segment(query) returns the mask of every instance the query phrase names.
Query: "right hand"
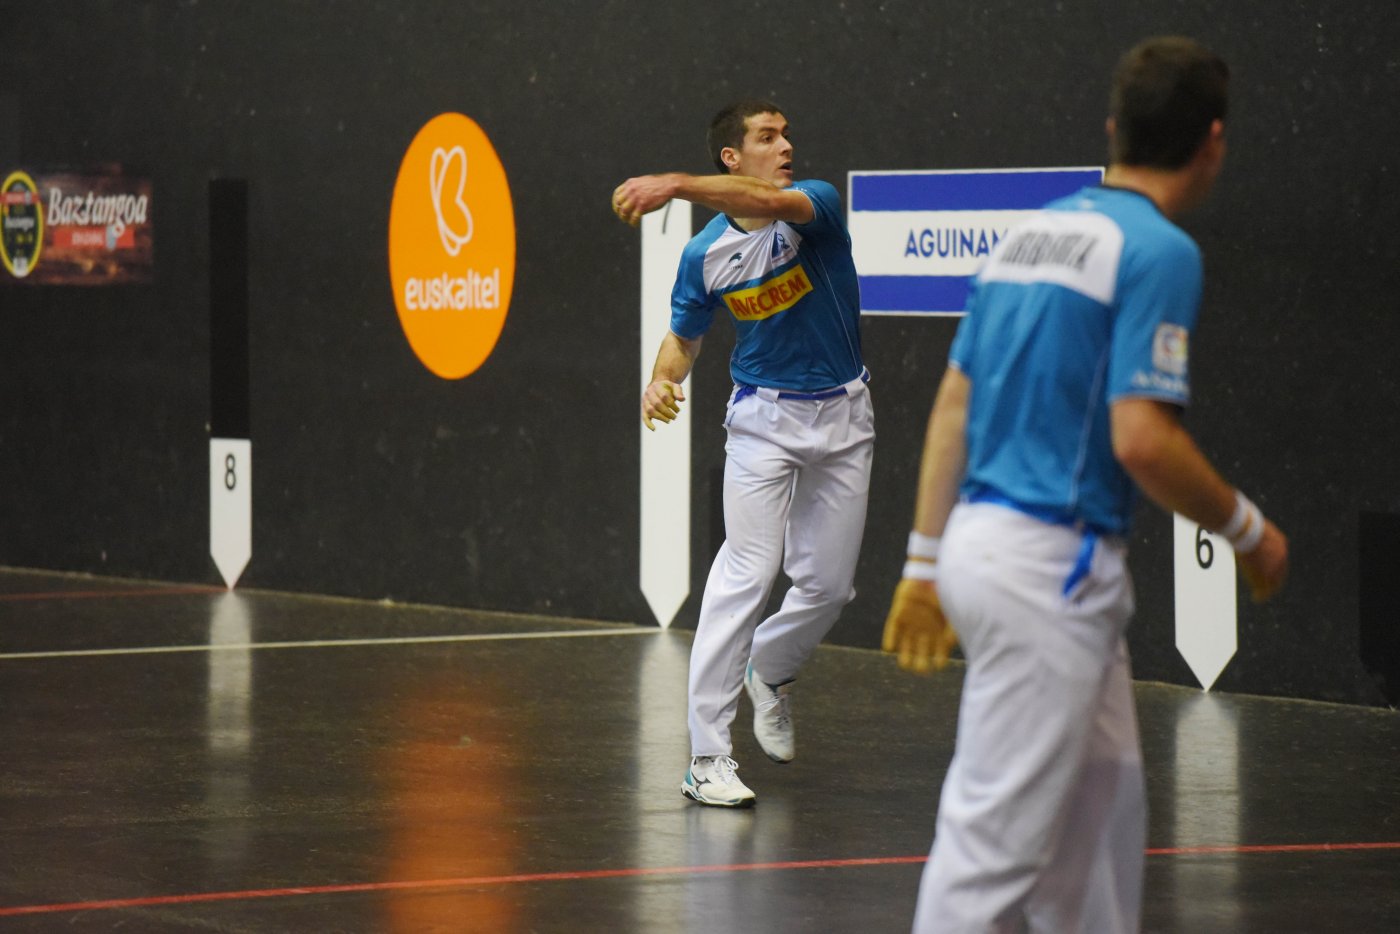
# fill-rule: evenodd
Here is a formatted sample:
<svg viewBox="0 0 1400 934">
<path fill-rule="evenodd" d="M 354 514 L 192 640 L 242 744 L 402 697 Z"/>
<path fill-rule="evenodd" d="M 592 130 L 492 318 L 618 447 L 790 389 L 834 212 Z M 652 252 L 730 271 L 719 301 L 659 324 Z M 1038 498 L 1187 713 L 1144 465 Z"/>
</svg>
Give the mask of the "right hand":
<svg viewBox="0 0 1400 934">
<path fill-rule="evenodd" d="M 658 175 L 640 176 L 628 179 L 616 188 L 612 196 L 612 207 L 615 214 L 623 221 L 634 227 L 639 225 L 643 215 L 663 207 L 673 196 L 676 174 L 659 174 Z"/>
<path fill-rule="evenodd" d="M 1265 520 L 1265 529 L 1258 545 L 1246 554 L 1236 554 L 1237 565 L 1250 587 L 1253 600 L 1257 602 L 1266 601 L 1281 589 L 1288 575 L 1288 543 L 1286 537 L 1271 521 Z"/>
<path fill-rule="evenodd" d="M 672 422 L 680 413 L 679 402 L 684 401 L 685 397 L 680 384 L 662 379 L 653 382 L 645 388 L 642 399 L 642 419 L 646 428 L 652 431 L 656 430 L 651 419 L 657 419 L 663 422 Z"/>
</svg>

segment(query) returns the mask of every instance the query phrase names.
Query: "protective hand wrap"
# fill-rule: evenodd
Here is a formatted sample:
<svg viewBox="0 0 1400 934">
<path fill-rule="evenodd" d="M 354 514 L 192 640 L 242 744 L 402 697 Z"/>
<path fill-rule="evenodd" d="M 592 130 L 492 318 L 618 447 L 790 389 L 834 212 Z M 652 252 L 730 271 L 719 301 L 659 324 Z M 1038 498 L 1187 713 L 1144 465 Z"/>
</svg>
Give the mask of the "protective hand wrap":
<svg viewBox="0 0 1400 934">
<path fill-rule="evenodd" d="M 1226 538 L 1237 553 L 1246 554 L 1254 550 L 1259 544 L 1263 536 L 1265 523 L 1261 510 L 1238 490 L 1236 490 L 1236 508 L 1229 522 L 1218 533 Z"/>
</svg>

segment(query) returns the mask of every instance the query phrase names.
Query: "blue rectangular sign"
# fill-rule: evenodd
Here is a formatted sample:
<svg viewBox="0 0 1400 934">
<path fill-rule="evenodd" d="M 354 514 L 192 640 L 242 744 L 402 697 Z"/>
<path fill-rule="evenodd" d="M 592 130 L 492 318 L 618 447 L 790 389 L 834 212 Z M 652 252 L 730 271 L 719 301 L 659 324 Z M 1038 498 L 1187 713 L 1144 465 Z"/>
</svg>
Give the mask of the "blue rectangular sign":
<svg viewBox="0 0 1400 934">
<path fill-rule="evenodd" d="M 928 315 L 963 315 L 970 280 L 1006 232 L 1046 203 L 1102 181 L 1103 169 L 1096 167 L 997 170 L 915 171 L 851 171 L 848 176 L 848 218 L 865 314 Z"/>
</svg>

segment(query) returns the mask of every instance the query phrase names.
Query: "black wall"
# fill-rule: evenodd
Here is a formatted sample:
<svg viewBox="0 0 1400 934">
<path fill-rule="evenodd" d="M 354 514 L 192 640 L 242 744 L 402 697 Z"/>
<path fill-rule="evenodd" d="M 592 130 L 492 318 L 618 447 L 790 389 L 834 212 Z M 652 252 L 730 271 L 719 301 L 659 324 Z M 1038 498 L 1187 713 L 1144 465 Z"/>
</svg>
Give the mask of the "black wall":
<svg viewBox="0 0 1400 934">
<path fill-rule="evenodd" d="M 1217 688 L 1381 705 L 1400 661 L 1375 650 L 1363 664 L 1361 632 L 1363 595 L 1360 516 L 1400 514 L 1396 477 L 1397 191 L 1400 8 L 1391 0 L 1028 4 L 1022 0 L 774 5 L 477 0 L 473 2 L 0 2 L 0 150 L 5 170 L 117 162 L 154 179 L 155 284 L 101 289 L 0 287 L 0 564 L 216 583 L 208 551 L 209 300 L 208 193 L 212 177 L 249 181 L 250 411 L 254 458 L 254 555 L 240 585 L 650 623 L 637 587 L 638 235 L 611 217 L 608 194 L 626 175 L 663 170 L 709 171 L 702 140 L 709 115 L 733 96 L 759 94 L 781 101 L 794 126 L 799 173 L 844 185 L 848 170 L 1102 165 L 1107 76 L 1120 51 L 1146 35 L 1173 31 L 1200 37 L 1230 60 L 1234 76 L 1229 165 L 1211 204 L 1185 222 L 1207 255 L 1205 308 L 1194 347 L 1192 427 L 1205 451 L 1293 537 L 1294 577 L 1283 597 L 1266 607 L 1240 603 L 1240 651 Z M 519 242 L 515 292 L 500 344 L 480 371 L 458 382 L 438 380 L 413 357 L 394 312 L 385 253 L 390 196 L 403 153 L 421 125 L 446 110 L 468 114 L 490 135 L 511 180 Z M 954 322 L 874 318 L 863 328 L 879 427 L 872 507 L 854 601 L 832 638 L 874 646 L 901 560 L 923 427 Z M 720 323 L 696 371 L 693 593 L 678 621 L 691 626 L 720 527 L 715 511 L 729 330 Z M 1140 609 L 1132 636 L 1138 676 L 1192 683 L 1172 644 L 1171 520 L 1144 506 L 1133 550 Z"/>
</svg>

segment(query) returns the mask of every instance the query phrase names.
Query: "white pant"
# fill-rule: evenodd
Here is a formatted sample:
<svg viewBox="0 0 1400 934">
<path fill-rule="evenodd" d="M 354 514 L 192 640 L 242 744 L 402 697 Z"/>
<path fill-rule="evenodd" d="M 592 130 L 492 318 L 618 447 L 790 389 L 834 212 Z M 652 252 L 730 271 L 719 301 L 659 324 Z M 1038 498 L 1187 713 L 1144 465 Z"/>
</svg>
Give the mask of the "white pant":
<svg viewBox="0 0 1400 934">
<path fill-rule="evenodd" d="M 1138 734 L 1124 630 L 1134 606 L 1122 539 L 1099 539 L 1086 574 L 1065 594 L 1064 588 L 1083 552 L 1084 533 L 1047 524 L 1000 505 L 964 503 L 955 508 L 943 537 L 938 585 L 942 603 L 961 640 L 968 663 L 959 715 L 956 749 L 942 789 L 932 853 L 923 873 L 914 925 L 916 934 L 1019 932 L 1114 934 L 1138 931 L 1145 841 L 1146 805 Z"/>
<path fill-rule="evenodd" d="M 748 660 L 762 679 L 775 685 L 792 679 L 854 595 L 852 584 L 865 521 L 874 438 L 873 411 L 866 385 L 858 380 L 847 385 L 847 393 L 822 400 L 783 399 L 773 390 L 733 394 L 728 408 L 724 504 L 726 539 L 715 558 L 702 601 L 689 670 L 689 722 L 692 756 L 727 755 L 732 751 L 730 732 Z M 780 567 L 793 581 L 778 612 L 758 624 Z"/>
</svg>

